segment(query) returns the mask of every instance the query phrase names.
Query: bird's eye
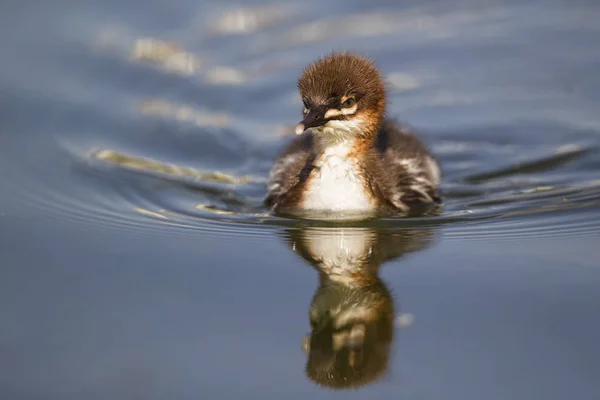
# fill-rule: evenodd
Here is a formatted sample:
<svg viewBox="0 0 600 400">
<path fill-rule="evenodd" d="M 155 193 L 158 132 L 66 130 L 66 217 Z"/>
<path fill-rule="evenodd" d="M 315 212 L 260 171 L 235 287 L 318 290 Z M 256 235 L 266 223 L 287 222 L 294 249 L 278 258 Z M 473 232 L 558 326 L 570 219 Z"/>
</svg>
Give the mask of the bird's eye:
<svg viewBox="0 0 600 400">
<path fill-rule="evenodd" d="M 351 98 L 353 97 L 349 98 L 342 103 L 342 107 L 345 108 L 349 108 L 355 105 L 356 103 L 356 102 L 355 98 Z"/>
</svg>

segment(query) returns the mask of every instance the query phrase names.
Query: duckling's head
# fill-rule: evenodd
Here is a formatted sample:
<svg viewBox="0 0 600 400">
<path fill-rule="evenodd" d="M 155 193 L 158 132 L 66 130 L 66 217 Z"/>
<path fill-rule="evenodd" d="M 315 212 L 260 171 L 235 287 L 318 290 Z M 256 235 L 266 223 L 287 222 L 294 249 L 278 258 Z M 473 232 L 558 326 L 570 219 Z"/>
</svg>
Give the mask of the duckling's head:
<svg viewBox="0 0 600 400">
<path fill-rule="evenodd" d="M 360 55 L 349 53 L 333 53 L 307 66 L 299 79 L 298 86 L 304 105 L 303 119 L 296 127 L 296 133 L 301 134 L 307 129 L 311 128 L 319 134 L 341 137 L 366 136 L 375 136 L 383 118 L 385 110 L 386 95 L 383 81 L 377 68 L 372 61 Z"/>
</svg>

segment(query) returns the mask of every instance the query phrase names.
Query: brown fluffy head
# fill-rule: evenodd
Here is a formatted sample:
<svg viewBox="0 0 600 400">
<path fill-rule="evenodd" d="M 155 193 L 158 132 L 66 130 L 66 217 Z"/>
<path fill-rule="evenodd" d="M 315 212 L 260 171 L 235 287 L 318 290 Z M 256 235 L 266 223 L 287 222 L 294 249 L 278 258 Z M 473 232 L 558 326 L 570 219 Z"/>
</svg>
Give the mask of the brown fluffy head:
<svg viewBox="0 0 600 400">
<path fill-rule="evenodd" d="M 385 111 L 385 88 L 378 69 L 371 60 L 356 54 L 348 53 L 333 53 L 316 61 L 306 68 L 299 79 L 298 86 L 305 108 L 303 114 L 305 118 L 297 128 L 297 134 L 308 128 L 313 127 L 333 126 L 339 128 L 343 121 L 353 121 L 361 123 L 361 129 L 372 128 L 379 125 Z M 331 121 L 340 121 L 332 123 L 327 123 Z"/>
</svg>

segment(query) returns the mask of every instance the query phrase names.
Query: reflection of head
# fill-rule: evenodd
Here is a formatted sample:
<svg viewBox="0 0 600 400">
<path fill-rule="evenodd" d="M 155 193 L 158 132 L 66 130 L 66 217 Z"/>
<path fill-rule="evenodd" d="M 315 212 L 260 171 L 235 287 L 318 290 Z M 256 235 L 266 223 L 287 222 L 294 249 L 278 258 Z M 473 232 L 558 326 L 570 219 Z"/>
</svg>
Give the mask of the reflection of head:
<svg viewBox="0 0 600 400">
<path fill-rule="evenodd" d="M 319 384 L 334 388 L 346 388 L 359 387 L 377 380 L 386 371 L 394 332 L 394 301 L 384 282 L 377 275 L 378 267 L 387 260 L 398 257 L 405 253 L 421 249 L 432 243 L 434 236 L 431 231 L 417 230 L 394 231 L 390 230 L 378 231 L 366 228 L 307 228 L 289 232 L 291 247 L 319 271 L 320 283 L 311 303 L 310 312 L 311 333 L 304 338 L 303 347 L 308 354 L 306 372 L 309 378 Z"/>
</svg>

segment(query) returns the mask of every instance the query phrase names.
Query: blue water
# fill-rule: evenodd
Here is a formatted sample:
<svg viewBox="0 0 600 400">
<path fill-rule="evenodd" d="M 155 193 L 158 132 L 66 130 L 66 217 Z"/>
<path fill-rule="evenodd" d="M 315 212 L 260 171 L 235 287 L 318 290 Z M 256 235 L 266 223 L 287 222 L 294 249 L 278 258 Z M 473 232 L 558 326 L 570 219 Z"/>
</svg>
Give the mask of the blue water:
<svg viewBox="0 0 600 400">
<path fill-rule="evenodd" d="M 593 2 L 423 1 L 234 3 L 179 0 L 76 2 L 59 0 L 45 4 L 9 2 L 0 7 L 0 271 L 0 398 L 10 399 L 185 399 L 378 397 L 384 399 L 596 399 L 600 397 L 600 322 L 600 76 L 600 6 Z M 439 216 L 402 220 L 386 219 L 345 226 L 279 218 L 261 206 L 268 169 L 301 115 L 295 80 L 305 65 L 333 48 L 364 51 L 374 58 L 392 86 L 389 113 L 412 126 L 440 159 L 444 173 L 444 208 Z M 350 274 L 338 276 L 333 266 L 343 265 Z"/>
</svg>

